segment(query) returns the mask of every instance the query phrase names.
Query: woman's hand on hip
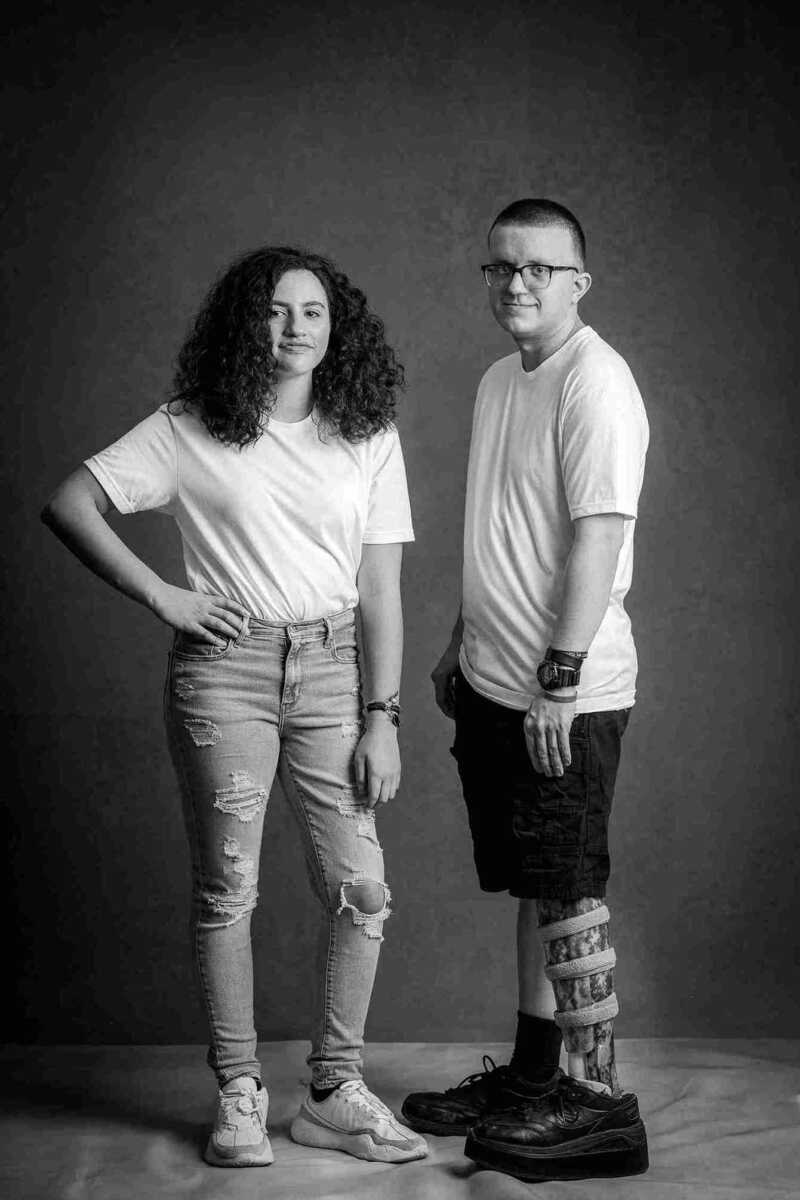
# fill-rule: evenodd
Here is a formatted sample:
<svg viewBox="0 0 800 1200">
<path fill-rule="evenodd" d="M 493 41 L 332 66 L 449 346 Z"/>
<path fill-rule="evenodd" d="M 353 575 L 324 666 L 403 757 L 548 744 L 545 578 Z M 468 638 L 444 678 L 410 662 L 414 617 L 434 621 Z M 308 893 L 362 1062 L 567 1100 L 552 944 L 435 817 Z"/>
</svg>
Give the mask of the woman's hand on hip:
<svg viewBox="0 0 800 1200">
<path fill-rule="evenodd" d="M 373 809 L 378 802 L 386 802 L 394 798 L 399 786 L 401 774 L 400 755 L 396 728 L 384 713 L 368 714 L 367 727 L 358 744 L 355 754 L 355 773 L 358 786 L 362 794 L 366 794 L 368 807 Z"/>
<path fill-rule="evenodd" d="M 224 645 L 226 638 L 238 636 L 246 610 L 239 603 L 224 596 L 206 594 L 165 584 L 151 604 L 152 610 L 160 619 L 173 628 L 215 645 Z"/>
</svg>

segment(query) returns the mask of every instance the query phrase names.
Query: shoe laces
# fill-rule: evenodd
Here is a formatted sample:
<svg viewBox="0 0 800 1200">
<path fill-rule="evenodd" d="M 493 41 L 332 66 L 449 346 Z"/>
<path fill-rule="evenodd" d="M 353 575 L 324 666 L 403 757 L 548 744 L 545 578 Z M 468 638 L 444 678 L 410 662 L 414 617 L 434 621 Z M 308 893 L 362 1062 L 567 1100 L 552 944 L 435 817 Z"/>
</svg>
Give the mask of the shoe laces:
<svg viewBox="0 0 800 1200">
<path fill-rule="evenodd" d="M 379 1098 L 369 1091 L 363 1080 L 348 1080 L 341 1084 L 338 1089 L 339 1094 L 349 1103 L 368 1111 L 373 1115 L 378 1115 L 384 1118 L 394 1119 L 391 1111 Z"/>
<path fill-rule="evenodd" d="M 446 1089 L 445 1094 L 449 1095 L 457 1093 L 462 1090 L 468 1090 L 478 1084 L 489 1082 L 491 1076 L 495 1075 L 495 1081 L 498 1077 L 497 1072 L 507 1073 L 508 1067 L 498 1066 L 489 1055 L 483 1054 L 482 1059 L 482 1070 L 469 1075 L 453 1088 Z"/>
<path fill-rule="evenodd" d="M 555 1097 L 557 1114 L 562 1121 L 569 1124 L 573 1123 L 577 1120 L 579 1113 L 577 1098 L 574 1094 L 566 1093 L 559 1089 L 556 1093 Z"/>
<path fill-rule="evenodd" d="M 533 1114 L 552 1103 L 555 1116 L 565 1123 L 572 1124 L 578 1119 L 581 1102 L 583 1098 L 583 1089 L 568 1076 L 563 1076 L 554 1090 L 543 1094 L 540 1098 L 527 1102 L 519 1107 L 519 1111 L 524 1114 Z"/>
<path fill-rule="evenodd" d="M 587 1100 L 588 1095 L 593 1097 L 597 1094 L 593 1088 L 585 1086 L 579 1081 L 566 1074 L 560 1081 L 557 1094 L 560 1099 L 569 1103 L 571 1107 L 576 1107 Z"/>
<path fill-rule="evenodd" d="M 237 1114 L 245 1118 L 250 1117 L 258 1123 L 258 1092 L 244 1091 L 243 1092 L 221 1093 L 221 1103 L 223 1118 L 226 1123 L 231 1124 L 236 1123 Z"/>
</svg>

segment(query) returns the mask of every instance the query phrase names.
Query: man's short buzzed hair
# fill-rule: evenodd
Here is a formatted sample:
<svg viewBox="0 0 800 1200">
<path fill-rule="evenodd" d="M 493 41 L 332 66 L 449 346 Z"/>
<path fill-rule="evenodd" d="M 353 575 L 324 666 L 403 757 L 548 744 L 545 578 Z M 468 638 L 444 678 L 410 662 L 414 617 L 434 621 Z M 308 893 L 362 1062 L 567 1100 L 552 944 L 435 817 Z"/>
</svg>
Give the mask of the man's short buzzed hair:
<svg viewBox="0 0 800 1200">
<path fill-rule="evenodd" d="M 543 198 L 525 198 L 513 202 L 503 209 L 495 219 L 489 231 L 489 237 L 496 225 L 528 225 L 537 227 L 560 226 L 568 229 L 571 235 L 578 262 L 582 269 L 585 265 L 586 253 L 586 239 L 580 223 L 571 211 L 559 203 Z"/>
</svg>

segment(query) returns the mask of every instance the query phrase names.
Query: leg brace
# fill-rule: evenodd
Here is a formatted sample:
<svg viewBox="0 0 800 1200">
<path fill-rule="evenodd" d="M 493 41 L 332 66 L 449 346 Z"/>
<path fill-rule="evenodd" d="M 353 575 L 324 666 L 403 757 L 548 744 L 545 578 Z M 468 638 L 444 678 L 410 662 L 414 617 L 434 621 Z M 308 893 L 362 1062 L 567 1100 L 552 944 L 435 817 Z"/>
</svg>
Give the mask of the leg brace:
<svg viewBox="0 0 800 1200">
<path fill-rule="evenodd" d="M 610 948 L 551 964 L 548 944 L 608 923 L 609 909 L 604 905 L 595 909 L 540 927 L 539 932 L 544 944 L 546 959 L 545 975 L 550 981 L 585 978 L 613 968 L 616 961 L 615 950 Z M 611 1020 L 618 1014 L 618 1003 L 615 991 L 611 991 L 607 997 L 578 1008 L 555 1012 L 554 1019 L 562 1031 L 566 1050 L 570 1053 L 585 1054 L 594 1050 L 597 1045 L 595 1026 L 600 1022 Z"/>
</svg>

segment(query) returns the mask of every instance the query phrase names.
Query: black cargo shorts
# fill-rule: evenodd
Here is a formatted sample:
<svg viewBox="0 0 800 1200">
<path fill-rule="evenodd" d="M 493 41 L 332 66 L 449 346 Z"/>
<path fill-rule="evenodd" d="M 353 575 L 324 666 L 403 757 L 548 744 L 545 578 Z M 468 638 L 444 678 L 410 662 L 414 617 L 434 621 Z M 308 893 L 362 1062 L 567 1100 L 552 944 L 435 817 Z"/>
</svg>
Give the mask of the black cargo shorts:
<svg viewBox="0 0 800 1200">
<path fill-rule="evenodd" d="M 608 826 L 623 735 L 631 709 L 582 713 L 575 716 L 570 733 L 571 764 L 563 776 L 549 778 L 535 769 L 530 759 L 523 728 L 524 711 L 507 708 L 476 693 L 459 671 L 455 684 L 456 734 L 452 752 L 457 762 L 468 814 L 480 887 L 487 891 L 506 891 L 518 898 L 574 899 L 604 896 L 609 875 Z"/>
</svg>

